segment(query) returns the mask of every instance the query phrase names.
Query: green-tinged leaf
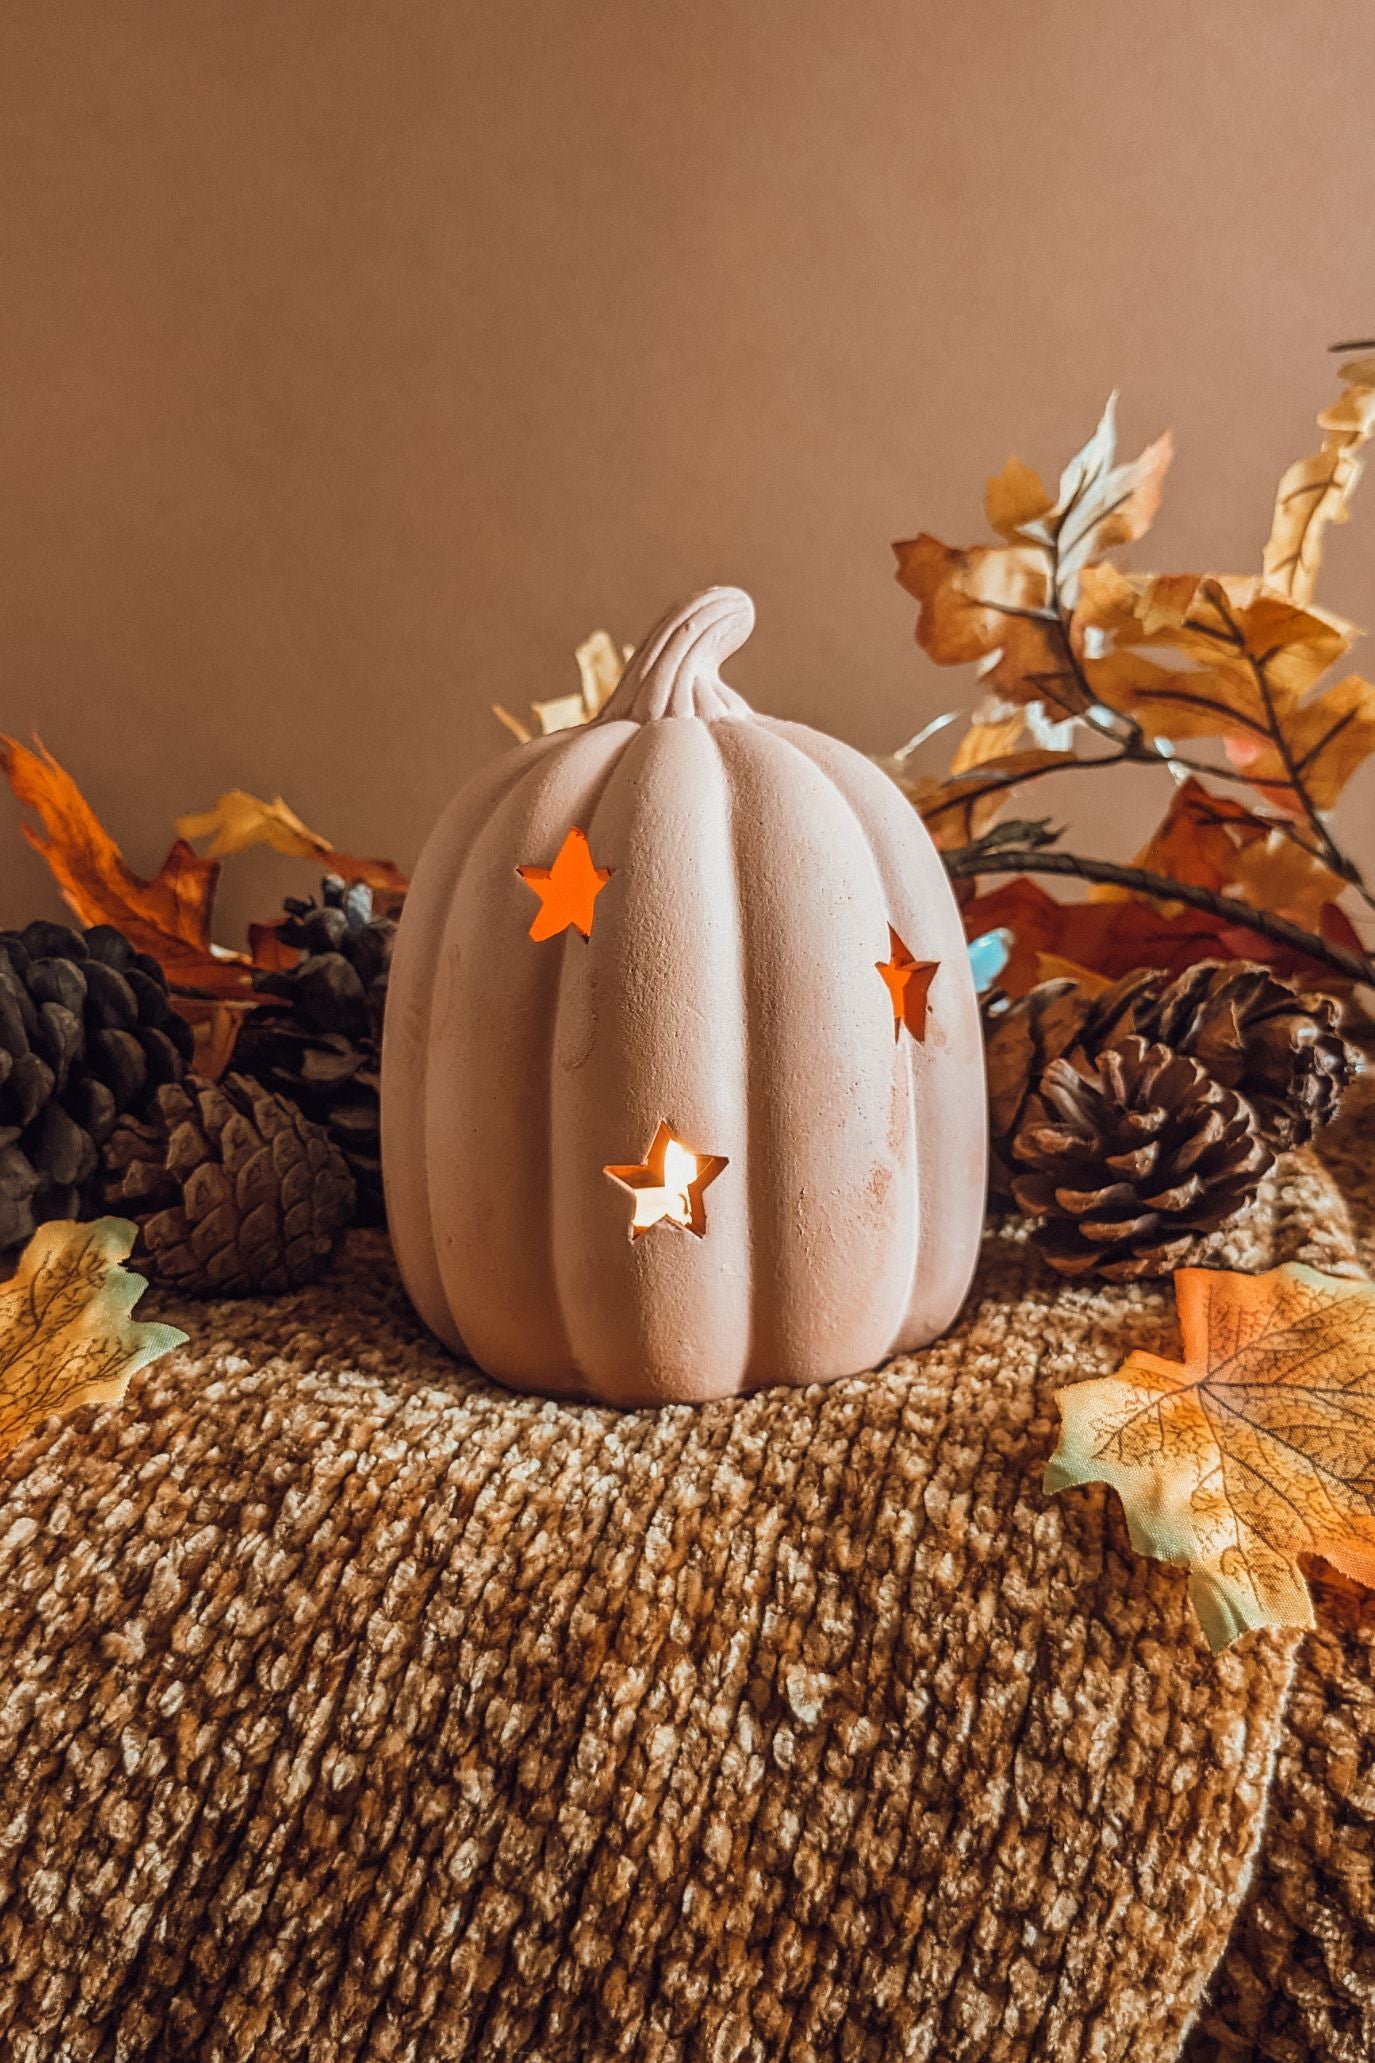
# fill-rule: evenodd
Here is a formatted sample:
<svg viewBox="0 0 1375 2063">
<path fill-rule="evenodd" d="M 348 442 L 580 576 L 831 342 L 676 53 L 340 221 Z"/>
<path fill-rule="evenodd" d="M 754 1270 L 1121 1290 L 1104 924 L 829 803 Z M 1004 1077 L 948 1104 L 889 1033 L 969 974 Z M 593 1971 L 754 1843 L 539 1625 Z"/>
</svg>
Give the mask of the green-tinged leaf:
<svg viewBox="0 0 1375 2063">
<path fill-rule="evenodd" d="M 1315 1623 L 1299 1557 L 1321 1555 L 1353 1580 L 1375 1587 L 1375 1285 L 1323 1275 L 1293 1263 L 1255 1276 L 1219 1270 L 1184 1269 L 1175 1278 L 1183 1351 L 1179 1361 L 1137 1351 L 1114 1374 L 1057 1391 L 1064 1431 L 1044 1479 L 1049 1492 L 1099 1481 L 1119 1491 L 1136 1550 L 1188 1568 L 1190 1594 L 1211 1645 L 1219 1649 L 1248 1628 Z"/>
<path fill-rule="evenodd" d="M 10 1449 L 53 1412 L 68 1412 L 82 1403 L 119 1400 L 132 1374 L 182 1343 L 188 1336 L 169 1325 L 135 1322 L 130 1315 L 147 1282 L 121 1265 L 132 1250 L 137 1228 L 125 1220 L 109 1217 L 82 1224 L 60 1220 L 41 1225 L 25 1247 L 14 1276 L 0 1287 L 0 1453 Z"/>
</svg>

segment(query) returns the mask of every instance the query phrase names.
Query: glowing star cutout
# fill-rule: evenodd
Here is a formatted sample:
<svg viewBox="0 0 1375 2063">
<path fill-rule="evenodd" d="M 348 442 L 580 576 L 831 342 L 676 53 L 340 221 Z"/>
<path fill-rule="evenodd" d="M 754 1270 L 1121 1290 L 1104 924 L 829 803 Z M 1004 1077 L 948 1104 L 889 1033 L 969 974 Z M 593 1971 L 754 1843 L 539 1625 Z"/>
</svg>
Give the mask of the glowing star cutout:
<svg viewBox="0 0 1375 2063">
<path fill-rule="evenodd" d="M 658 1223 L 674 1223 L 700 1237 L 706 1230 L 704 1191 L 729 1164 L 724 1157 L 696 1155 L 674 1136 L 667 1123 L 660 1122 L 643 1163 L 607 1165 L 602 1172 L 630 1190 L 633 1198 L 631 1237 L 636 1240 Z"/>
<path fill-rule="evenodd" d="M 551 867 L 520 866 L 515 871 L 539 898 L 541 905 L 529 929 L 529 938 L 539 941 L 551 938 L 572 927 L 589 939 L 592 929 L 595 900 L 611 877 L 612 870 L 594 866 L 588 842 L 583 831 L 575 827 L 568 832 Z"/>
<path fill-rule="evenodd" d="M 919 1043 L 924 1041 L 926 1028 L 928 993 L 940 963 L 916 960 L 890 923 L 889 929 L 890 957 L 888 961 L 875 964 L 889 992 L 894 1015 L 894 1037 L 899 1038 L 904 1024 Z"/>
</svg>

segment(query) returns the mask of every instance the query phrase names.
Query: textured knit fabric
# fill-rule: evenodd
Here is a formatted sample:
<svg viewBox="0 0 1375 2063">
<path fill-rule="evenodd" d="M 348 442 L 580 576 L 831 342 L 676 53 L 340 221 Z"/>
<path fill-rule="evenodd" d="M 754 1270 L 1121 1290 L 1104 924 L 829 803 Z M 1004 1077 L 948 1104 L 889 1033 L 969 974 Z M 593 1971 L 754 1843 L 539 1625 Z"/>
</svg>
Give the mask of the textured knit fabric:
<svg viewBox="0 0 1375 2063">
<path fill-rule="evenodd" d="M 1280 1743 L 1262 1845 L 1250 1890 L 1186 2051 L 1187 2063 L 1369 2063 L 1375 2056 L 1375 1596 L 1326 1571 L 1313 1580 L 1320 1628 L 1302 1643 Z M 1340 1122 L 1322 1136 L 1321 1149 L 1350 1211 L 1359 1257 L 1375 1273 L 1375 1079 L 1368 1075 L 1353 1088 Z"/>
<path fill-rule="evenodd" d="M 270 1303 L 159 1308 L 192 1332 L 190 1345 L 137 1378 L 125 1403 L 49 1425 L 7 1461 L 0 1500 L 0 2053 L 8 2059 L 547 2059 L 797 2063 L 1173 2057 L 1247 1890 L 1297 1642 L 1267 1633 L 1210 1657 L 1176 1572 L 1131 1553 L 1115 1498 L 1096 1488 L 1045 1498 L 1039 1477 L 1057 1435 L 1052 1390 L 1174 1336 L 1169 1287 L 1064 1286 L 1013 1230 L 994 1228 L 968 1310 L 950 1338 L 870 1379 L 632 1416 L 510 1396 L 446 1358 L 409 1315 L 379 1239 L 361 1235 L 329 1283 Z M 1341 1200 L 1311 1159 L 1286 1163 L 1220 1258 L 1251 1268 L 1297 1254 L 1328 1267 L 1350 1259 Z"/>
</svg>

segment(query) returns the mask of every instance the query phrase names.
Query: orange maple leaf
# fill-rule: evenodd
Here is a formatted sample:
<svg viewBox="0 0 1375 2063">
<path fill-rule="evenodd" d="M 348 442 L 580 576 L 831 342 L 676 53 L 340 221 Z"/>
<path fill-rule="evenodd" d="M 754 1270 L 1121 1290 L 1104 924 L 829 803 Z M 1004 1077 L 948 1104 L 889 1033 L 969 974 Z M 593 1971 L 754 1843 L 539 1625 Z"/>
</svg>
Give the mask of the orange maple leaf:
<svg viewBox="0 0 1375 2063">
<path fill-rule="evenodd" d="M 1188 1567 L 1190 1595 L 1214 1649 L 1254 1626 L 1314 1625 L 1312 1601 L 1298 1558 L 1320 1554 L 1345 1576 L 1375 1588 L 1375 1286 L 1291 1264 L 1252 1276 L 1222 1270 L 1184 1269 L 1175 1275 L 1183 1354 L 1178 1361 L 1135 1351 L 1116 1373 L 1057 1391 L 1064 1431 L 1044 1480 L 1048 1492 L 1097 1481 L 1118 1489 L 1136 1550 Z"/>
</svg>

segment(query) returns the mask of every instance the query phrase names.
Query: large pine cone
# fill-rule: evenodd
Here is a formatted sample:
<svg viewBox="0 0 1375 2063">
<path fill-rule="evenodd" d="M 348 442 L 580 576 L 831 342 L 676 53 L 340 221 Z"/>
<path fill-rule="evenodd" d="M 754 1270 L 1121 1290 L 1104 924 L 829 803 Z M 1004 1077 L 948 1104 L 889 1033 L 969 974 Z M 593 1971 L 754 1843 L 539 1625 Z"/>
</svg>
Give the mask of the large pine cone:
<svg viewBox="0 0 1375 2063">
<path fill-rule="evenodd" d="M 1063 1056 L 1083 1069 L 1133 1034 L 1196 1059 L 1214 1080 L 1240 1094 L 1252 1109 L 1260 1135 L 1278 1152 L 1304 1143 L 1336 1114 L 1342 1094 L 1359 1066 L 1357 1052 L 1340 1035 L 1338 1005 L 1319 992 L 1298 991 L 1263 967 L 1249 962 L 1205 962 L 1172 977 L 1151 969 L 1126 974 L 1095 997 L 1065 978 L 1042 982 L 1014 1002 L 996 993 L 984 1002 L 991 1149 L 990 1195 L 1003 1204 L 1011 1197 L 1012 1143 L 1049 1062 Z"/>
<path fill-rule="evenodd" d="M 278 937 L 301 950 L 302 958 L 289 969 L 259 975 L 255 986 L 275 1003 L 252 1013 L 240 1031 L 233 1058 L 236 1069 L 293 1100 L 331 1135 L 348 1163 L 357 1185 L 361 1220 L 380 1223 L 383 1214 L 380 1154 L 379 1058 L 383 1015 L 396 923 L 394 916 L 374 913 L 369 888 L 326 876 L 320 902 L 290 899 Z"/>
<path fill-rule="evenodd" d="M 1133 1033 L 1197 1059 L 1214 1079 L 1241 1094 L 1253 1109 L 1261 1133 L 1272 1147 L 1282 1151 L 1305 1143 L 1335 1115 L 1343 1093 L 1357 1069 L 1359 1057 L 1338 1031 L 1338 1006 L 1329 995 L 1297 991 L 1263 967 L 1245 962 L 1197 964 L 1172 979 L 1160 974 L 1136 973 L 1118 982 L 1091 1002 L 1078 1041 L 1092 1053 Z"/>
<path fill-rule="evenodd" d="M 108 925 L 84 931 L 38 920 L 19 932 L 0 932 L 0 1250 L 18 1246 L 46 1219 L 86 1216 L 99 1207 L 99 1151 L 123 1113 L 143 1111 L 161 1086 L 181 1080 L 192 1052 L 192 1033 L 170 1002 L 161 968 Z"/>
<path fill-rule="evenodd" d="M 1084 1073 L 1062 1057 L 1051 1062 L 1013 1140 L 1013 1192 L 1021 1209 L 1040 1221 L 1036 1241 L 1052 1266 L 1069 1276 L 1094 1271 L 1117 1280 L 1162 1273 L 1179 1264 L 1195 1238 L 1224 1224 L 1249 1200 L 1274 1157 L 1257 1132 L 1250 1108 L 1236 1093 L 1219 1085 L 1194 1059 L 1130 1036 Z"/>
<path fill-rule="evenodd" d="M 1044 980 L 1015 1001 L 996 989 L 983 999 L 983 1017 L 990 1139 L 989 1191 L 993 1203 L 1008 1205 L 1012 1200 L 1012 1144 L 1049 1063 L 1076 1046 L 1091 1004 L 1087 992 L 1071 979 Z"/>
<path fill-rule="evenodd" d="M 355 1210 L 355 1188 L 347 1166 L 327 1134 L 288 1100 L 239 1075 L 227 1075 L 219 1084 L 195 1077 L 160 1090 L 147 1120 L 123 1119 L 112 1133 L 104 1154 L 105 1208 L 134 1219 L 140 1231 L 134 1264 L 172 1286 L 200 1296 L 274 1292 L 317 1279 L 328 1265 Z"/>
</svg>

